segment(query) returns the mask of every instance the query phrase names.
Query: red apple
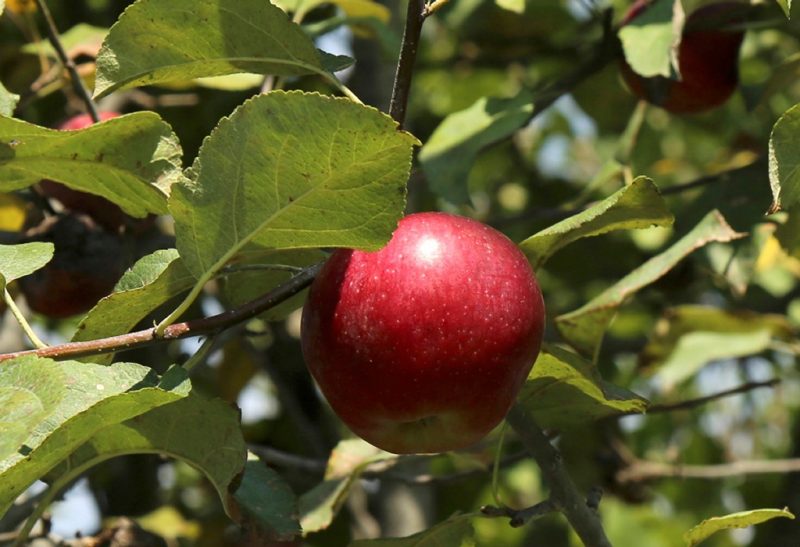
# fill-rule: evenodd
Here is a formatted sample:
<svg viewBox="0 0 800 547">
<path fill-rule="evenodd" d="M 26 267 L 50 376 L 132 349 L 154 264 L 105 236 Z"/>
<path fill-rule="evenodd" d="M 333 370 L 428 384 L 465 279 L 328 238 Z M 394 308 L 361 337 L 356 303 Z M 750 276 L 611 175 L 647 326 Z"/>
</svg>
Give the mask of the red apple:
<svg viewBox="0 0 800 547">
<path fill-rule="evenodd" d="M 476 443 L 498 424 L 507 413 L 539 352 L 545 319 L 544 302 L 531 266 L 518 248 L 505 235 L 476 221 L 442 213 L 419 213 L 402 219 L 389 244 L 376 253 L 339 249 L 331 256 L 312 286 L 302 316 L 302 349 L 309 369 L 333 409 L 351 430 L 377 447 L 396 453 L 432 453 L 462 448 Z"/>
<path fill-rule="evenodd" d="M 703 6 L 687 17 L 678 52 L 678 62 L 681 80 L 677 80 L 659 76 L 646 78 L 638 74 L 623 60 L 621 64 L 621 73 L 627 85 L 636 96 L 676 114 L 702 112 L 719 106 L 728 100 L 738 86 L 738 56 L 744 33 L 740 31 L 721 30 L 708 27 L 718 27 L 741 21 L 742 5 L 731 1 Z M 631 8 L 623 21 L 623 26 L 633 21 L 647 9 L 648 2 L 639 0 Z"/>
</svg>

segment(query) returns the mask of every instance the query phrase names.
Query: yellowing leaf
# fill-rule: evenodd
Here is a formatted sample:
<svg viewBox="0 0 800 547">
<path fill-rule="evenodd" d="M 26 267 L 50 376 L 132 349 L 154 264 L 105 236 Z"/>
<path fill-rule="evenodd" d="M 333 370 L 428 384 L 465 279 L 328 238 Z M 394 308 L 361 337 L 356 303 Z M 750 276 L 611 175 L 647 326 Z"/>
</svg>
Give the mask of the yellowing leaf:
<svg viewBox="0 0 800 547">
<path fill-rule="evenodd" d="M 684 539 L 688 547 L 692 547 L 700 543 L 717 531 L 734 528 L 743 528 L 761 523 L 776 518 L 786 518 L 793 519 L 796 517 L 785 508 L 783 509 L 763 509 L 739 512 L 719 517 L 713 517 L 705 520 L 688 531 L 684 534 Z"/>
<path fill-rule="evenodd" d="M 14 232 L 19 231 L 23 226 L 26 216 L 26 202 L 12 194 L 0 193 L 0 230 Z"/>
</svg>

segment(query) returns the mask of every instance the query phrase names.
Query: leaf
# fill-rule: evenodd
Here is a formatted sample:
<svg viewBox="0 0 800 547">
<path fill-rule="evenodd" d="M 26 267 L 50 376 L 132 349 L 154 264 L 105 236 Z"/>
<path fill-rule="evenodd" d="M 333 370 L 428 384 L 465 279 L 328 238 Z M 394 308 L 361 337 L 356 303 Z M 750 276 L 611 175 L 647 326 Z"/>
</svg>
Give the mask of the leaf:
<svg viewBox="0 0 800 547">
<path fill-rule="evenodd" d="M 519 244 L 534 268 L 540 267 L 550 256 L 563 247 L 581 238 L 600 235 L 614 230 L 647 228 L 653 226 L 670 226 L 674 220 L 656 186 L 647 178 L 639 177 L 628 186 L 618 191 L 603 201 L 584 211 L 547 228 Z"/>
<path fill-rule="evenodd" d="M 11 414 L 11 435 L 0 434 L 0 515 L 4 514 L 15 498 L 37 479 L 44 475 L 102 429 L 119 423 L 160 406 L 177 401 L 188 394 L 190 385 L 184 371 L 177 367 L 170 370 L 161 381 L 150 368 L 131 363 L 117 363 L 108 367 L 72 361 L 57 362 L 33 356 L 27 356 L 4 362 L 0 369 L 0 397 L 3 409 Z M 8 422 L 1 425 L 7 429 Z"/>
<path fill-rule="evenodd" d="M 0 116 L 4 116 L 11 117 L 20 99 L 19 95 L 12 93 L 4 87 L 0 81 Z"/>
<path fill-rule="evenodd" d="M 298 502 L 300 517 L 300 522 L 304 535 L 328 528 L 349 494 L 351 488 L 367 466 L 376 462 L 394 460 L 397 456 L 381 450 L 360 439 L 348 439 L 340 442 L 331 453 L 325 475 L 325 480 L 301 496 Z"/>
<path fill-rule="evenodd" d="M 513 98 L 505 99 L 483 97 L 467 109 L 448 115 L 435 130 L 420 152 L 419 159 L 432 190 L 449 201 L 457 204 L 469 202 L 469 195 L 467 185 L 468 175 L 477 155 L 483 148 L 512 134 L 528 122 L 534 111 L 533 96 L 524 90 Z"/>
<path fill-rule="evenodd" d="M 719 517 L 713 517 L 705 520 L 688 531 L 684 535 L 684 539 L 688 547 L 692 547 L 700 543 L 713 534 L 719 531 L 734 528 L 743 528 L 761 523 L 776 518 L 788 518 L 793 520 L 795 516 L 785 508 L 783 509 L 762 509 L 746 511 L 734 513 Z"/>
<path fill-rule="evenodd" d="M 769 175 L 773 198 L 773 203 L 769 212 L 773 212 L 786 208 L 790 208 L 800 203 L 800 103 L 785 111 L 773 127 L 770 137 L 769 146 Z"/>
<path fill-rule="evenodd" d="M 525 10 L 525 0 L 495 0 L 495 3 L 501 8 L 505 10 L 510 11 L 517 14 L 522 14 Z"/>
<path fill-rule="evenodd" d="M 5 278 L 6 284 L 15 280 L 28 275 L 45 266 L 52 258 L 54 254 L 54 244 L 47 242 L 34 242 L 14 245 L 0 245 L 0 274 Z"/>
<path fill-rule="evenodd" d="M 237 478 L 244 468 L 246 457 L 246 447 L 241 431 L 238 411 L 220 399 L 210 399 L 193 393 L 176 402 L 155 408 L 121 423 L 117 423 L 100 430 L 72 454 L 49 475 L 51 479 L 68 474 L 74 474 L 74 470 L 86 469 L 111 458 L 130 454 L 159 453 L 182 460 L 204 473 L 216 490 L 229 516 L 234 517 L 238 515 L 235 507 L 231 507 L 230 497 Z"/>
<path fill-rule="evenodd" d="M 391 16 L 391 11 L 385 6 L 372 0 L 331 0 L 333 4 L 337 5 L 349 18 L 373 18 L 385 24 L 389 23 Z"/>
<path fill-rule="evenodd" d="M 416 141 L 410 134 L 397 130 L 397 125 L 392 119 L 372 108 L 361 106 L 348 100 L 297 92 L 274 92 L 249 100 L 222 122 L 206 140 L 192 169 L 195 180 L 174 189 L 169 204 L 176 223 L 177 247 L 188 269 L 200 280 L 209 277 L 249 244 L 278 249 L 307 248 L 326 246 L 377 249 L 388 240 L 402 214 L 412 146 Z"/>
<path fill-rule="evenodd" d="M 791 8 L 792 0 L 777 0 L 778 3 L 784 12 L 788 20 L 789 19 L 791 18 L 790 11 L 791 13 Z"/>
<path fill-rule="evenodd" d="M 290 540 L 301 533 L 297 512 L 297 499 L 287 482 L 275 471 L 259 461 L 255 456 L 250 455 L 246 464 L 240 485 L 234 495 L 234 500 L 242 517 L 255 522 L 262 531 L 272 540 Z"/>
<path fill-rule="evenodd" d="M 358 540 L 350 543 L 348 547 L 472 547 L 476 544 L 474 538 L 474 530 L 468 515 L 454 515 L 448 519 L 426 530 L 410 536 L 397 538 Z"/>
<path fill-rule="evenodd" d="M 16 119 L 0 117 L 0 191 L 8 191 L 27 187 L 43 179 L 56 180 L 74 189 L 100 195 L 115 203 L 132 216 L 143 217 L 150 213 L 166 213 L 166 198 L 171 186 L 181 175 L 181 150 L 177 138 L 166 123 L 157 114 L 150 112 L 138 112 L 109 120 L 80 130 L 62 131 L 44 128 Z"/>
<path fill-rule="evenodd" d="M 732 230 L 718 211 L 714 210 L 707 214 L 700 223 L 681 239 L 664 252 L 652 258 L 580 308 L 556 318 L 556 326 L 564 338 L 584 355 L 594 355 L 598 349 L 606 329 L 617 309 L 631 295 L 660 278 L 693 251 L 711 242 L 728 242 L 745 236 Z"/>
<path fill-rule="evenodd" d="M 28 205 L 25 201 L 16 195 L 11 193 L 0 193 L 0 231 L 16 232 L 22 230 L 26 221 Z"/>
<path fill-rule="evenodd" d="M 80 23 L 72 27 L 65 32 L 59 35 L 60 41 L 66 52 L 72 57 L 70 50 L 77 47 L 93 46 L 98 49 L 108 32 L 107 28 L 99 27 L 84 23 Z M 54 59 L 59 58 L 49 39 L 43 39 L 36 42 L 28 43 L 22 46 L 21 51 L 33 55 L 45 54 Z"/>
<path fill-rule="evenodd" d="M 187 270 L 175 249 L 157 251 L 142 258 L 122 276 L 112 294 L 100 300 L 80 322 L 72 341 L 86 341 L 130 332 L 141 320 L 172 298 L 191 288 L 196 280 Z M 88 361 L 107 364 L 111 362 L 114 354 L 110 353 L 82 359 Z"/>
<path fill-rule="evenodd" d="M 685 19 L 680 0 L 657 0 L 645 8 L 643 12 L 622 27 L 618 34 L 622 43 L 625 59 L 635 72 L 646 77 L 659 76 L 670 77 L 673 72 L 672 67 L 677 66 L 676 53 Z"/>
<path fill-rule="evenodd" d="M 300 27 L 288 19 L 285 13 L 265 0 L 212 0 L 201 2 L 193 0 L 139 0 L 126 9 L 110 30 L 98 55 L 95 97 L 101 97 L 115 90 L 199 77 L 244 73 L 284 75 L 325 74 L 319 55 L 312 41 L 305 35 Z"/>
<path fill-rule="evenodd" d="M 648 404 L 646 400 L 632 392 L 605 382 L 600 376 L 596 367 L 576 354 L 554 346 L 548 346 L 543 349 L 532 369 L 518 397 L 518 402 L 535 417 L 536 421 L 543 427 L 563 430 L 613 415 L 645 412 Z"/>
</svg>

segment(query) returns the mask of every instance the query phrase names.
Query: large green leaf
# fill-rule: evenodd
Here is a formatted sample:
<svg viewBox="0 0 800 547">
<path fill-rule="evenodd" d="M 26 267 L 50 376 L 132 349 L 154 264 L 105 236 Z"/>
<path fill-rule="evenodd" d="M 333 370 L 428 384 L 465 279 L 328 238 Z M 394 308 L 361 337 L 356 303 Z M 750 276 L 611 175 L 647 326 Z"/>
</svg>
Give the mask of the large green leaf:
<svg viewBox="0 0 800 547">
<path fill-rule="evenodd" d="M 118 363 L 108 367 L 71 361 L 58 362 L 27 355 L 4 363 L 0 368 L 0 397 L 3 409 L 11 412 L 9 421 L 0 424 L 0 428 L 4 429 L 0 446 L 0 515 L 4 514 L 15 498 L 37 479 L 43 476 L 99 431 L 149 411 L 157 407 L 180 400 L 189 393 L 190 385 L 183 369 L 174 366 L 160 381 L 151 368 L 131 363 Z"/>
<path fill-rule="evenodd" d="M 701 222 L 687 234 L 664 252 L 652 258 L 577 310 L 557 317 L 556 324 L 563 337 L 583 354 L 593 356 L 599 347 L 606 329 L 617 309 L 629 297 L 642 288 L 662 277 L 691 252 L 712 242 L 728 242 L 744 236 L 733 230 L 718 211 L 714 210 L 707 214 Z"/>
<path fill-rule="evenodd" d="M 471 515 L 454 515 L 448 519 L 424 531 L 405 537 L 381 539 L 359 540 L 350 543 L 348 547 L 473 547 L 475 544 L 473 527 L 470 521 Z"/>
<path fill-rule="evenodd" d="M 72 341 L 86 341 L 129 332 L 140 321 L 167 301 L 192 287 L 195 281 L 194 277 L 187 271 L 176 250 L 169 249 L 157 251 L 140 259 L 133 267 L 126 272 L 117 284 L 113 293 L 99 301 L 81 321 Z M 113 357 L 113 353 L 83 359 L 99 363 L 110 363 Z"/>
<path fill-rule="evenodd" d="M 193 0 L 138 0 L 126 10 L 109 32 L 98 55 L 95 96 L 100 97 L 115 90 L 199 77 L 243 73 L 290 75 L 325 73 L 320 55 L 309 37 L 279 9 L 265 0 L 208 0 L 200 2 Z"/>
<path fill-rule="evenodd" d="M 247 453 L 240 426 L 238 411 L 220 399 L 209 399 L 193 393 L 177 402 L 155 408 L 121 423 L 115 423 L 98 431 L 48 475 L 48 479 L 57 480 L 61 477 L 71 476 L 110 458 L 129 454 L 158 453 L 177 458 L 193 466 L 205 474 L 216 490 L 229 515 L 239 517 L 238 509 L 230 504 L 234 488 L 238 488 L 236 480 L 244 468 Z"/>
<path fill-rule="evenodd" d="M 684 538 L 688 547 L 692 547 L 700 543 L 713 534 L 719 531 L 734 528 L 742 528 L 759 524 L 775 518 L 785 518 L 794 519 L 795 517 L 791 512 L 786 509 L 759 509 L 734 513 L 719 517 L 713 517 L 705 520 L 695 526 L 685 533 Z"/>
<path fill-rule="evenodd" d="M 584 425 L 588 422 L 618 414 L 643 413 L 647 407 L 647 401 L 634 393 L 608 383 L 601 378 L 596 367 L 576 354 L 557 347 L 553 346 L 544 348 L 533 367 L 518 397 L 518 403 L 534 416 L 537 423 L 544 427 L 562 429 Z"/>
<path fill-rule="evenodd" d="M 800 103 L 785 112 L 774 125 L 771 134 L 769 144 L 769 175 L 773 198 L 772 210 L 776 211 L 783 208 L 788 209 L 800 203 Z"/>
<path fill-rule="evenodd" d="M 9 245 L 4 245 L 0 244 L 0 273 L 7 283 L 28 275 L 43 267 L 52 259 L 54 252 L 54 244 L 47 242 L 34 242 L 25 244 Z"/>
<path fill-rule="evenodd" d="M 508 99 L 490 98 L 481 98 L 468 108 L 450 115 L 438 126 L 420 152 L 419 160 L 432 190 L 452 203 L 464 203 L 469 201 L 467 183 L 468 175 L 478 153 L 485 147 L 510 135 L 527 123 L 534 111 L 533 95 L 524 90 L 516 96 Z"/>
<path fill-rule="evenodd" d="M 656 186 L 647 178 L 639 177 L 630 184 L 594 206 L 545 229 L 519 244 L 534 268 L 541 266 L 550 256 L 563 247 L 581 238 L 600 235 L 614 230 L 647 228 L 653 226 L 670 226 L 674 220 Z"/>
<path fill-rule="evenodd" d="M 139 112 L 112 119 L 80 130 L 62 131 L 44 128 L 16 119 L 0 117 L 0 191 L 8 191 L 27 187 L 43 179 L 56 180 L 74 189 L 100 195 L 117 204 L 132 216 L 142 217 L 149 213 L 166 213 L 166 197 L 172 184 L 180 178 L 181 150 L 178 140 L 168 125 L 153 112 Z"/>
<path fill-rule="evenodd" d="M 233 500 L 238 508 L 239 518 L 256 524 L 261 531 L 271 539 L 278 540 L 290 540 L 301 533 L 297 510 L 297 499 L 291 488 L 281 475 L 261 462 L 254 455 L 249 455 L 241 482 L 234 495 Z"/>
<path fill-rule="evenodd" d="M 680 0 L 656 0 L 639 15 L 622 27 L 619 32 L 619 37 L 622 43 L 625 59 L 635 72 L 645 77 L 656 76 L 670 77 L 673 71 L 676 47 L 679 42 L 685 18 Z"/>
<path fill-rule="evenodd" d="M 317 94 L 273 92 L 250 100 L 221 122 L 204 143 L 193 169 L 194 180 L 174 188 L 169 203 L 176 222 L 177 247 L 188 269 L 200 280 L 211 276 L 250 243 L 278 249 L 338 246 L 377 249 L 388 240 L 402 214 L 412 147 L 417 141 L 410 134 L 397 130 L 397 125 L 392 119 L 372 108 Z"/>
<path fill-rule="evenodd" d="M 12 93 L 5 88 L 1 82 L 0 85 L 0 115 L 11 117 L 19 100 L 19 95 Z"/>
</svg>

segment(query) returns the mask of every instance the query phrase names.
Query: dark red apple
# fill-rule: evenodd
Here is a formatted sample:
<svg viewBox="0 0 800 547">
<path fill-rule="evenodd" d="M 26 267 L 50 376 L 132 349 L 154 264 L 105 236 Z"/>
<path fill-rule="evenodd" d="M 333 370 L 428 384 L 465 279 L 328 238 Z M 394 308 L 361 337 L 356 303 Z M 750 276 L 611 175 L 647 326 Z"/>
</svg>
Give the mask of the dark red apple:
<svg viewBox="0 0 800 547">
<path fill-rule="evenodd" d="M 627 85 L 636 96 L 676 114 L 695 113 L 712 109 L 721 105 L 728 100 L 738 86 L 738 56 L 745 32 L 725 30 L 718 28 L 742 21 L 742 4 L 734 2 L 724 2 L 704 6 L 695 11 L 687 18 L 678 51 L 678 62 L 681 80 L 672 79 L 659 76 L 646 78 L 638 74 L 623 60 L 621 64 L 621 73 Z M 648 2 L 639 0 L 631 8 L 623 21 L 623 26 L 633 21 L 647 9 Z"/>
<path fill-rule="evenodd" d="M 302 316 L 302 349 L 309 369 L 334 411 L 357 434 L 377 447 L 396 453 L 433 453 L 466 447 L 479 441 L 505 417 L 540 350 L 545 317 L 544 302 L 532 269 L 522 252 L 503 234 L 474 220 L 442 213 L 420 213 L 404 217 L 387 246 L 376 252 L 336 250 L 312 285 Z"/>
</svg>

